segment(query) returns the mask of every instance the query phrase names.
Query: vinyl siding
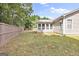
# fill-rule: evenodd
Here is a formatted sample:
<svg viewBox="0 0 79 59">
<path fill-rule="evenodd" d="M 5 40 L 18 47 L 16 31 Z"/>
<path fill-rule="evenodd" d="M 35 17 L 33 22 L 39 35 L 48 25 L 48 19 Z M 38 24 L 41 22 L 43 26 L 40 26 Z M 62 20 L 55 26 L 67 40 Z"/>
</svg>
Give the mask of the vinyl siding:
<svg viewBox="0 0 79 59">
<path fill-rule="evenodd" d="M 62 33 L 62 29 L 60 25 L 60 22 L 58 22 L 54 24 L 53 31 L 57 33 Z"/>
<path fill-rule="evenodd" d="M 63 20 L 63 34 L 79 34 L 79 13 L 73 15 L 72 16 L 68 17 L 67 18 Z M 72 19 L 72 29 L 68 29 L 67 26 L 67 21 L 68 19 Z"/>
</svg>

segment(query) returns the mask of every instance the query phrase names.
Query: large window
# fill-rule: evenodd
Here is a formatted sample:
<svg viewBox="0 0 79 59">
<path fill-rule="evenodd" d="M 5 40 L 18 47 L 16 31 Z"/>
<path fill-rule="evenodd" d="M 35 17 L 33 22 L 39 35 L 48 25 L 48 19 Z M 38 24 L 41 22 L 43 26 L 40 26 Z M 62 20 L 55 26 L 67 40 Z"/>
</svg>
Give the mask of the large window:
<svg viewBox="0 0 79 59">
<path fill-rule="evenodd" d="M 68 19 L 67 22 L 67 29 L 72 29 L 72 19 Z"/>
<path fill-rule="evenodd" d="M 52 29 L 52 24 L 50 24 L 50 29 Z"/>
<path fill-rule="evenodd" d="M 60 22 L 60 27 L 61 31 L 63 28 L 63 24 L 64 23 Z"/>
<path fill-rule="evenodd" d="M 49 24 L 46 24 L 46 29 L 49 29 Z"/>
<path fill-rule="evenodd" d="M 45 24 L 42 24 L 42 28 L 44 31 L 45 27 Z"/>
<path fill-rule="evenodd" d="M 41 24 L 38 24 L 38 28 L 40 31 L 41 27 Z"/>
</svg>

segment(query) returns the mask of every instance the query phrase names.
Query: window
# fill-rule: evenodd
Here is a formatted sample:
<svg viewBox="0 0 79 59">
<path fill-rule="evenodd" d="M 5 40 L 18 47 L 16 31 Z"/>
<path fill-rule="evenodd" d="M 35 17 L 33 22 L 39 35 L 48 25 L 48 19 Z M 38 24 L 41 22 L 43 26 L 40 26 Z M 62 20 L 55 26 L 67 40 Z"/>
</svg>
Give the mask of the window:
<svg viewBox="0 0 79 59">
<path fill-rule="evenodd" d="M 49 29 L 49 24 L 46 24 L 46 29 Z"/>
<path fill-rule="evenodd" d="M 68 19 L 67 22 L 67 29 L 72 29 L 72 19 Z"/>
<path fill-rule="evenodd" d="M 42 28 L 44 31 L 45 27 L 45 24 L 42 24 Z"/>
<path fill-rule="evenodd" d="M 60 22 L 60 27 L 61 31 L 63 28 L 63 24 L 64 23 Z"/>
<path fill-rule="evenodd" d="M 50 29 L 52 29 L 52 24 L 50 24 Z"/>
<path fill-rule="evenodd" d="M 41 27 L 41 24 L 38 24 L 38 28 L 40 31 Z"/>
</svg>

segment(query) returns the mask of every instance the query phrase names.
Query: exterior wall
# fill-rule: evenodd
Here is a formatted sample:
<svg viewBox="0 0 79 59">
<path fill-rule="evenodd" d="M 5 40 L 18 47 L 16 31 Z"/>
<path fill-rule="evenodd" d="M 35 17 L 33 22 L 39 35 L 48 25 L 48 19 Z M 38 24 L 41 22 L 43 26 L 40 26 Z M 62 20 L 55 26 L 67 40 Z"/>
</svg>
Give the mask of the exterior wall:
<svg viewBox="0 0 79 59">
<path fill-rule="evenodd" d="M 63 20 L 63 34 L 79 34 L 79 13 L 73 15 L 69 17 L 68 17 Z M 68 29 L 67 26 L 67 19 L 72 19 L 72 29 Z"/>
<path fill-rule="evenodd" d="M 64 32 L 62 30 L 62 24 L 61 26 L 62 22 L 60 24 L 60 21 L 53 24 L 54 28 L 53 26 L 53 32 L 60 33 Z"/>
<path fill-rule="evenodd" d="M 37 26 L 37 31 L 40 32 L 53 32 L 53 26 L 52 24 L 52 29 L 50 29 L 50 23 L 44 23 L 45 24 L 45 29 L 42 29 L 42 25 L 43 23 L 39 23 L 41 24 L 41 29 L 39 31 L 38 27 L 38 23 Z M 46 24 L 49 24 L 49 29 L 46 29 Z"/>
<path fill-rule="evenodd" d="M 22 33 L 22 28 L 17 27 L 15 26 L 2 23 L 0 23 L 0 46 L 2 46 L 8 42 L 9 40 L 10 39 L 14 37 L 20 33 L 21 31 Z"/>
</svg>

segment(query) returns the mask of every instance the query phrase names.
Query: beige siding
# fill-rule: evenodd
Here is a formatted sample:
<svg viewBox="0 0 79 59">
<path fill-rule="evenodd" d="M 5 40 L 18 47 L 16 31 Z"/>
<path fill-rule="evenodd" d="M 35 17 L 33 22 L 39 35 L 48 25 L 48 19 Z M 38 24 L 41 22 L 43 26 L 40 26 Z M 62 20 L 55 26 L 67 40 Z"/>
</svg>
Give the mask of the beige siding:
<svg viewBox="0 0 79 59">
<path fill-rule="evenodd" d="M 63 20 L 63 33 L 66 34 L 79 34 L 79 13 L 78 13 L 76 14 L 75 14 Z M 68 29 L 67 26 L 67 19 L 72 19 L 72 29 Z"/>
<path fill-rule="evenodd" d="M 60 25 L 60 22 L 56 22 L 58 23 L 55 23 L 53 28 L 53 32 L 60 33 L 62 33 L 62 29 Z"/>
</svg>

